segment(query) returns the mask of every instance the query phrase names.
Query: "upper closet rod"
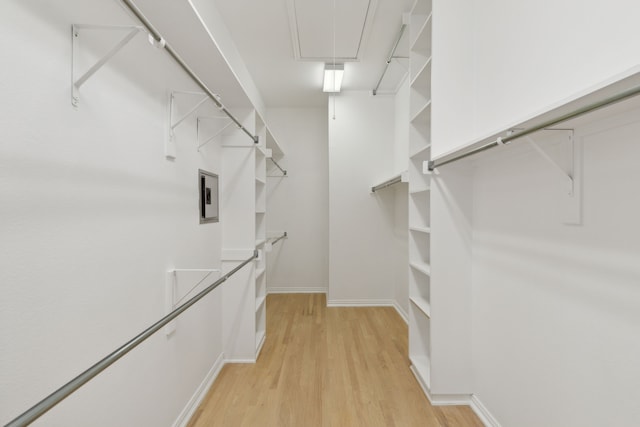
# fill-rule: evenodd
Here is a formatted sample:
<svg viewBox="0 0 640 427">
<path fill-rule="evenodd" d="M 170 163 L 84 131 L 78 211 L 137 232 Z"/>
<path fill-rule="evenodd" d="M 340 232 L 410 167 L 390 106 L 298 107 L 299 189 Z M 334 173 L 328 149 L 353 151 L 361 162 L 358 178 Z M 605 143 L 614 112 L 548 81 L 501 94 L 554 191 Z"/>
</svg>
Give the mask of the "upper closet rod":
<svg viewBox="0 0 640 427">
<path fill-rule="evenodd" d="M 385 67 L 383 72 L 376 86 L 373 90 L 373 96 L 377 95 L 377 92 L 382 81 L 395 54 L 397 48 L 403 35 L 407 25 L 403 23 L 400 29 L 399 34 L 395 43 L 386 61 Z"/>
<path fill-rule="evenodd" d="M 135 6 L 131 0 L 121 0 L 128 8 L 140 21 L 146 28 L 149 33 L 155 40 L 155 42 L 161 46 L 163 45 L 166 50 L 180 66 L 194 81 L 212 100 L 221 111 L 225 114 L 245 133 L 257 144 L 259 141 L 259 137 L 254 135 L 243 126 L 226 108 L 218 99 L 216 94 L 213 93 L 206 85 L 191 69 L 180 57 L 153 26 L 139 9 Z"/>
<path fill-rule="evenodd" d="M 477 148 L 467 151 L 461 149 L 439 159 L 428 162 L 428 168 L 430 172 L 436 168 L 476 154 L 497 146 L 505 144 L 517 139 L 535 132 L 561 123 L 599 109 L 616 103 L 638 95 L 640 94 L 640 86 L 637 86 L 609 97 L 597 102 L 592 103 L 568 113 L 562 115 L 548 120 L 540 124 L 514 132 L 504 137 L 499 137 L 495 140 Z"/>
</svg>

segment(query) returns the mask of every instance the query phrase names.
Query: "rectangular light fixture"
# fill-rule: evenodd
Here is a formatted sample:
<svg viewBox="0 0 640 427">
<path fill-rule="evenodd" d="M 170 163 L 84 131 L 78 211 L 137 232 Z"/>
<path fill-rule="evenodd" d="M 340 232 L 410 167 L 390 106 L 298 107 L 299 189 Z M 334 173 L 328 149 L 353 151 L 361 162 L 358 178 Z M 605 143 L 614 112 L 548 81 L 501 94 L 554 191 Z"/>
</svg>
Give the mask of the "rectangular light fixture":
<svg viewBox="0 0 640 427">
<path fill-rule="evenodd" d="M 344 64 L 325 64 L 324 73 L 323 92 L 340 92 L 344 71 Z"/>
</svg>

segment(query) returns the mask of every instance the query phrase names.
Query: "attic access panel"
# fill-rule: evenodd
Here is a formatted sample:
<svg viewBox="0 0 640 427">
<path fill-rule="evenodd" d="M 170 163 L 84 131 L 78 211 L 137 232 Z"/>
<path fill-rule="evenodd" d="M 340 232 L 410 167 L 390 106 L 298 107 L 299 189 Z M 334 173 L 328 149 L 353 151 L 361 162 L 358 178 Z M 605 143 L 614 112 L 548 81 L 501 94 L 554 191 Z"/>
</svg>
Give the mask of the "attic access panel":
<svg viewBox="0 0 640 427">
<path fill-rule="evenodd" d="M 333 19 L 334 15 L 333 4 L 332 0 L 287 0 L 291 35 L 295 59 L 303 61 L 320 61 L 325 62 L 331 60 L 333 56 Z M 340 62 L 351 61 L 359 61 L 373 21 L 378 0 L 352 0 L 346 2 L 337 0 L 335 4 L 336 47 L 336 60 Z"/>
<path fill-rule="evenodd" d="M 203 170 L 199 170 L 198 182 L 199 190 L 199 204 L 200 224 L 206 223 L 219 222 L 219 198 L 218 175 Z"/>
</svg>

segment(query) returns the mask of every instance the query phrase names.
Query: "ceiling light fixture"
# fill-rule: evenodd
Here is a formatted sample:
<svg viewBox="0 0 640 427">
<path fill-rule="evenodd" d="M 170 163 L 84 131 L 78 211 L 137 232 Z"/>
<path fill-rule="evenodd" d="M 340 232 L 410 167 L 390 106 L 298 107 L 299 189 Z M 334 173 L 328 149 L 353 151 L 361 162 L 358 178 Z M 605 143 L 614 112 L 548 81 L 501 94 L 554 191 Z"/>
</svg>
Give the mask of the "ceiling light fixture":
<svg viewBox="0 0 640 427">
<path fill-rule="evenodd" d="M 344 71 L 344 64 L 325 64 L 324 73 L 323 92 L 329 92 L 331 93 L 340 92 Z"/>
</svg>

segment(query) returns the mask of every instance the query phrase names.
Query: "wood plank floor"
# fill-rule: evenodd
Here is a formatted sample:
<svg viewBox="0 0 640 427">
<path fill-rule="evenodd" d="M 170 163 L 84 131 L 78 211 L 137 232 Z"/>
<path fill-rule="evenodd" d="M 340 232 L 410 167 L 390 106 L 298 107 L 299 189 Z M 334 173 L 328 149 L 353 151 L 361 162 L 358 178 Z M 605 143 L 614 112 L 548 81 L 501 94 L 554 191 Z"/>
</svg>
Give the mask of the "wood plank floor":
<svg viewBox="0 0 640 427">
<path fill-rule="evenodd" d="M 189 427 L 220 426 L 310 426 L 358 426 L 369 427 L 384 426 L 483 427 L 481 423 L 469 407 L 431 407 L 410 370 L 407 347 L 407 326 L 392 307 L 358 308 L 326 308 L 325 294 L 281 294 L 267 296 L 267 338 L 257 364 L 229 364 L 224 367 L 208 394 L 190 422 Z"/>
</svg>

